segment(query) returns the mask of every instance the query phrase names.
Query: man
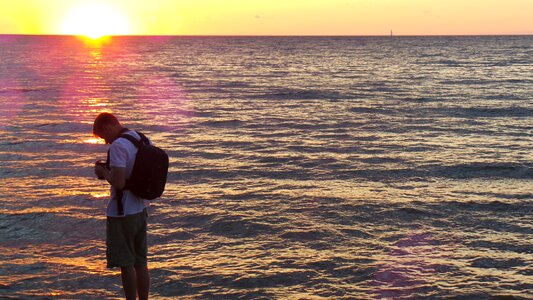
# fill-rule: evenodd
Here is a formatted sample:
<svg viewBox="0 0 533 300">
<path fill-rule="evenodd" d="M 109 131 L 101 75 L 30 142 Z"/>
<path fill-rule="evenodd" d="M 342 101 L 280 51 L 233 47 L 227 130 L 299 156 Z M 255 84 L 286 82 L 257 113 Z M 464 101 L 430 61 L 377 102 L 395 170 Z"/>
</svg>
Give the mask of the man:
<svg viewBox="0 0 533 300">
<path fill-rule="evenodd" d="M 108 167 L 100 165 L 95 165 L 95 173 L 97 177 L 105 179 L 111 186 L 111 197 L 107 206 L 106 239 L 106 256 L 108 268 L 120 267 L 124 292 L 127 299 L 136 299 L 136 294 L 141 299 L 148 299 L 150 280 L 147 265 L 147 216 L 146 209 L 150 203 L 127 190 L 123 190 L 126 184 L 126 180 L 131 174 L 137 152 L 137 148 L 129 140 L 119 137 L 123 134 L 128 134 L 140 141 L 140 136 L 135 132 L 123 127 L 115 116 L 109 113 L 100 113 L 95 120 L 93 127 L 93 134 L 105 140 L 106 144 L 111 144 L 108 154 Z"/>
</svg>

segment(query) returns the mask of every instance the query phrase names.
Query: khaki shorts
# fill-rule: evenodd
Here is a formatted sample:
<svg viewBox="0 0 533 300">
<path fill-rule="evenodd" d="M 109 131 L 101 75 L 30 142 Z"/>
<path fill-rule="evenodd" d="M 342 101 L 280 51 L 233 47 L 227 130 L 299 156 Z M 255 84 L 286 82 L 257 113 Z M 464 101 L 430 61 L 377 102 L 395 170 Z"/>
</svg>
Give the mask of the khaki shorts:
<svg viewBox="0 0 533 300">
<path fill-rule="evenodd" d="M 107 268 L 119 267 L 142 266 L 147 266 L 147 213 L 145 209 L 144 211 L 140 213 L 123 217 L 107 217 L 106 228 L 106 244 L 107 248 L 106 252 Z"/>
</svg>

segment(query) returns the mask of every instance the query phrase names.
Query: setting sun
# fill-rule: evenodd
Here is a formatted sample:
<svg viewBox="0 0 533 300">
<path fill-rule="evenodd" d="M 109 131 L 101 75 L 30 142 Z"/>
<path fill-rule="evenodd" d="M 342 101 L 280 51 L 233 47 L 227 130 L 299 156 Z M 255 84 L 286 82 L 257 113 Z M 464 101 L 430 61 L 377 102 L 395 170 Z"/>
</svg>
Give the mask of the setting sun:
<svg viewBox="0 0 533 300">
<path fill-rule="evenodd" d="M 130 28 L 128 20 L 118 12 L 107 6 L 91 4 L 77 7 L 68 13 L 63 22 L 61 30 L 62 34 L 86 36 L 93 39 L 97 39 L 105 36 L 114 35 L 125 35 L 130 34 Z"/>
</svg>

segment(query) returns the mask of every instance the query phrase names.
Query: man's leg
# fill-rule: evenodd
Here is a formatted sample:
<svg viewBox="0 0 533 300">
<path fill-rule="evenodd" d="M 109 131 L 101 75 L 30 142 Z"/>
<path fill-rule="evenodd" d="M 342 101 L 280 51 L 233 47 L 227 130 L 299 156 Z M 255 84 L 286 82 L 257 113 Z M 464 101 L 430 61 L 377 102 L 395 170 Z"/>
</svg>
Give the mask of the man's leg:
<svg viewBox="0 0 533 300">
<path fill-rule="evenodd" d="M 148 299 L 150 280 L 148 269 L 146 265 L 144 266 L 137 266 L 135 267 L 137 283 L 138 294 L 140 300 L 144 300 Z"/>
<path fill-rule="evenodd" d="M 137 285 L 136 272 L 133 266 L 129 266 L 131 267 L 121 267 L 121 274 L 123 287 L 126 298 L 126 299 L 131 300 L 129 299 L 134 300 L 136 299 L 137 289 Z"/>
</svg>

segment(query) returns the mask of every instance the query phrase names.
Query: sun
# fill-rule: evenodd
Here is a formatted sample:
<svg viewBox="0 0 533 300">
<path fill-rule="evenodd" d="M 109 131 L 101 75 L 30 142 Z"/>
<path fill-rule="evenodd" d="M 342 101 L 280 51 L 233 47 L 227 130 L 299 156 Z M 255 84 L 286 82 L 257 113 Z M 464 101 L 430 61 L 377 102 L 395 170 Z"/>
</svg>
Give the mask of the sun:
<svg viewBox="0 0 533 300">
<path fill-rule="evenodd" d="M 70 11 L 63 21 L 61 29 L 62 34 L 71 35 L 79 35 L 91 38 L 92 39 L 97 39 L 105 36 L 118 35 L 126 35 L 130 34 L 130 28 L 128 20 L 122 15 L 109 6 L 97 4 L 89 4 L 85 5 L 79 6 Z"/>
</svg>

